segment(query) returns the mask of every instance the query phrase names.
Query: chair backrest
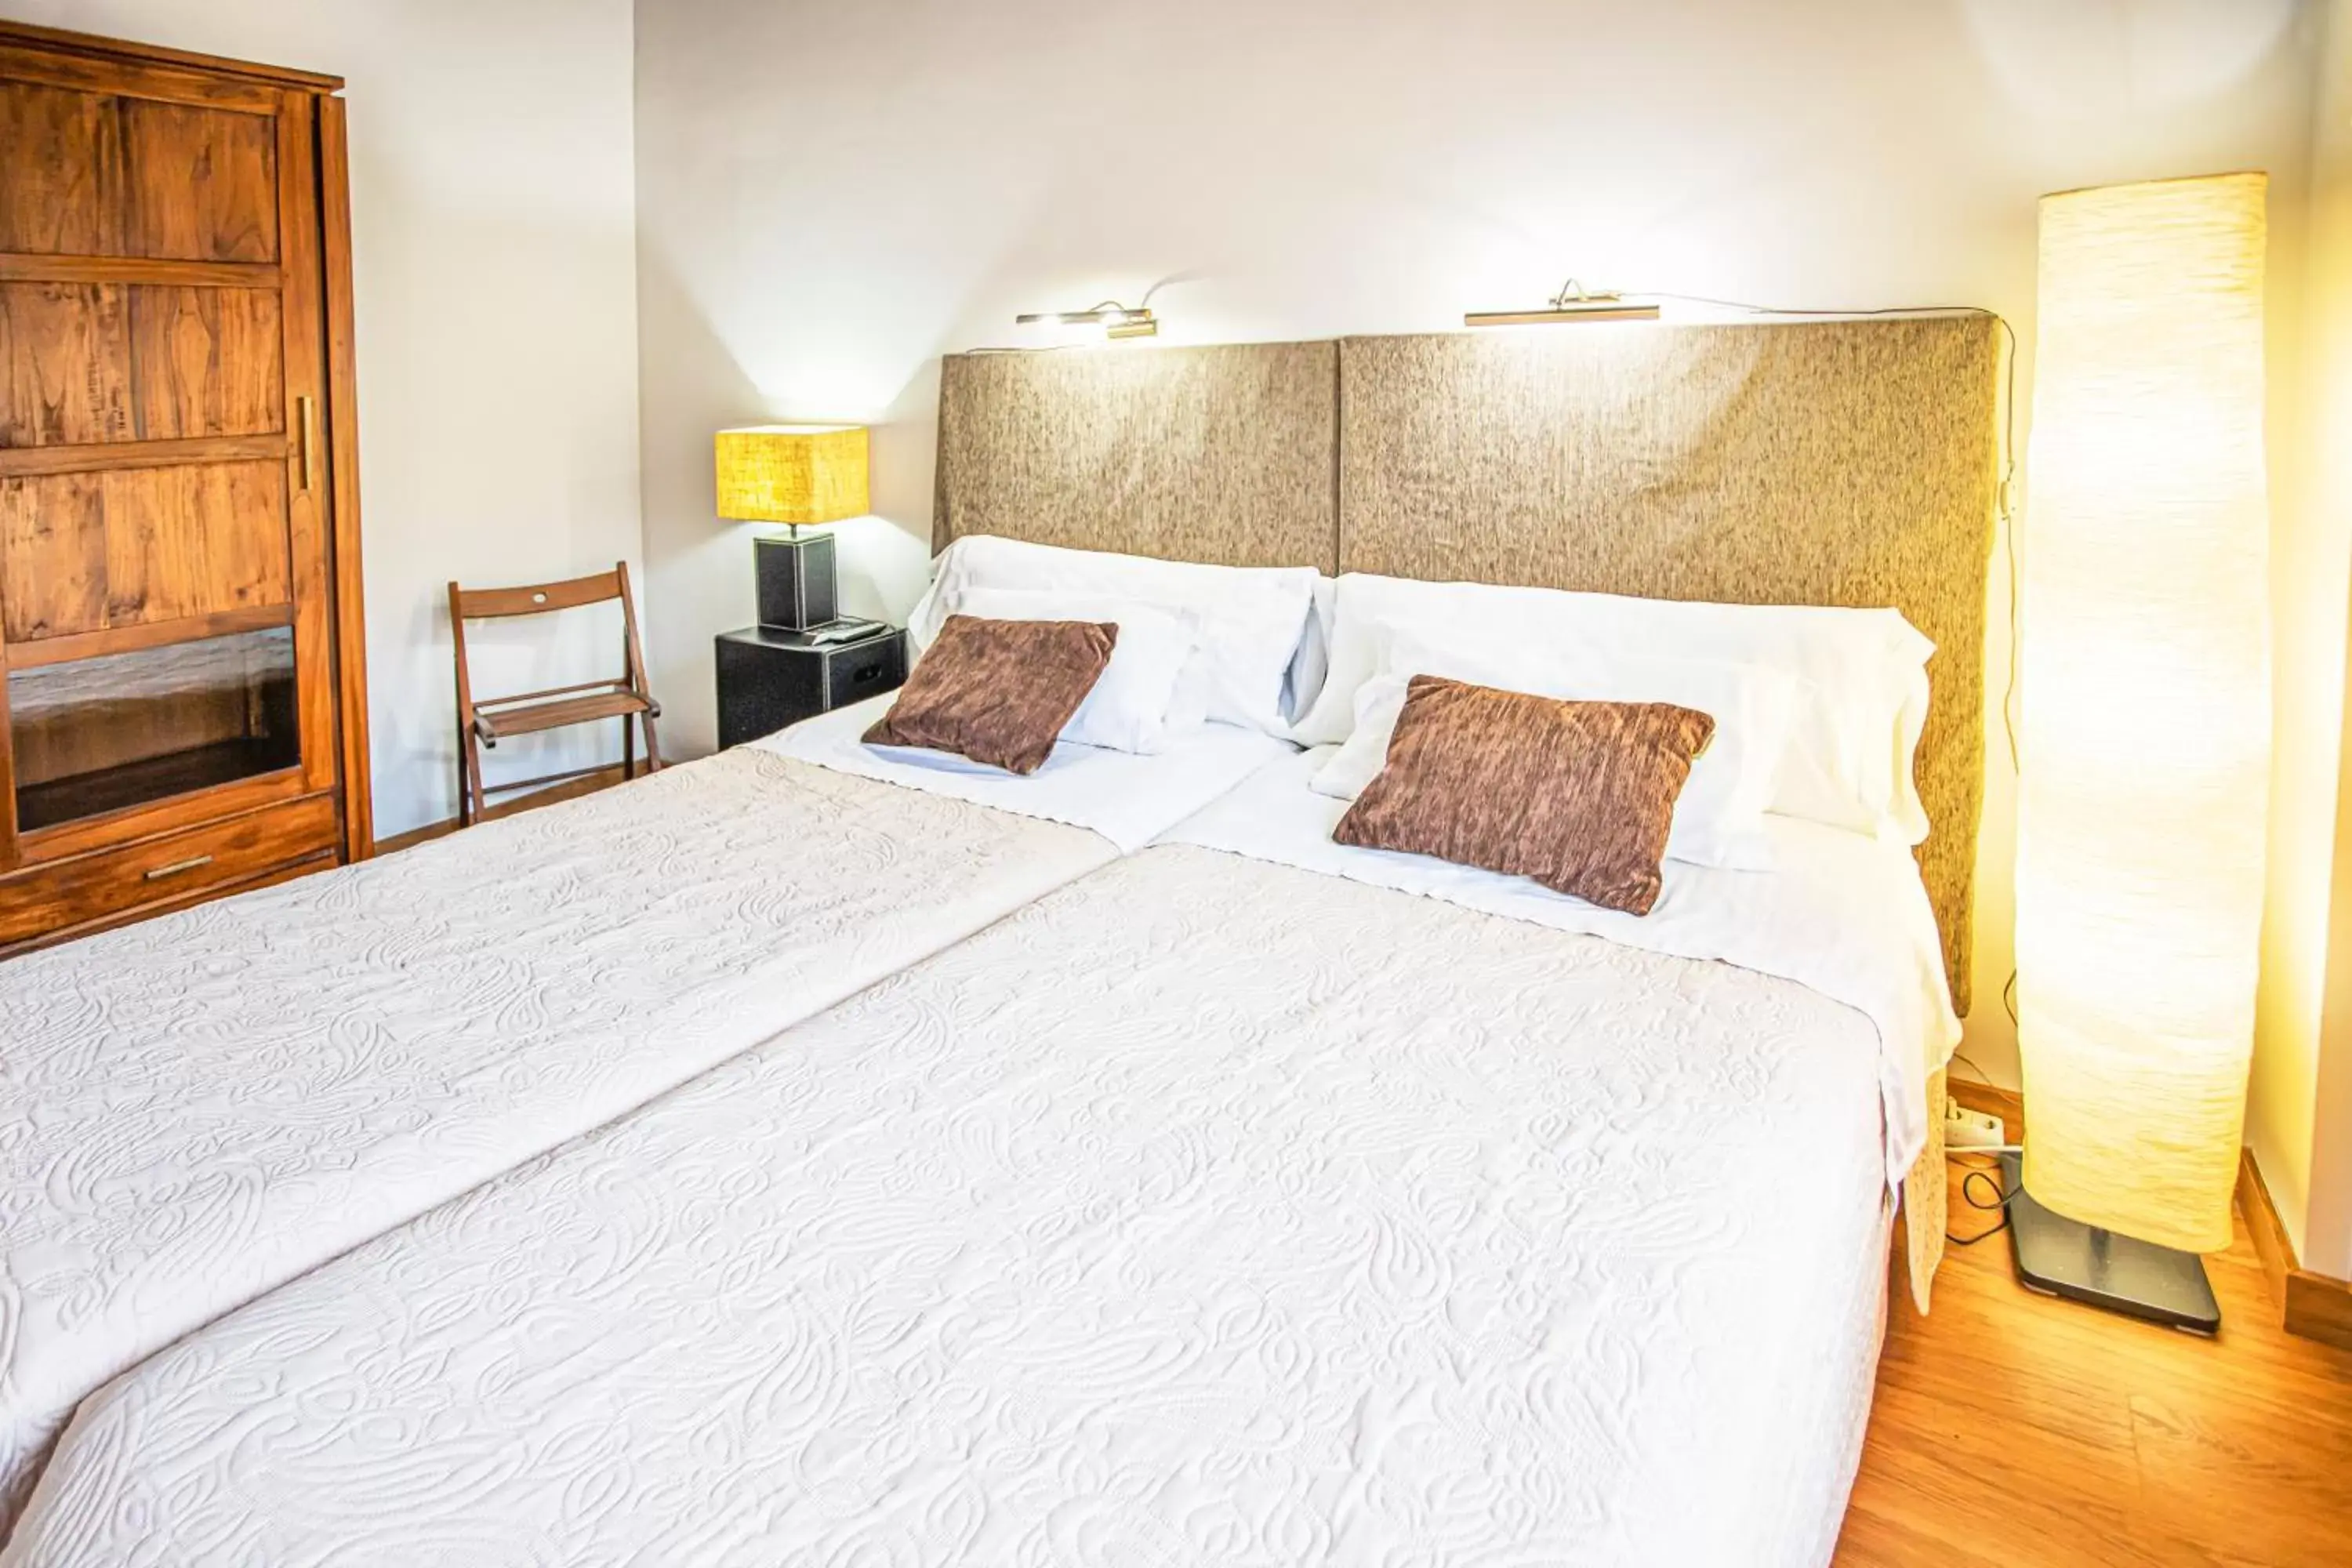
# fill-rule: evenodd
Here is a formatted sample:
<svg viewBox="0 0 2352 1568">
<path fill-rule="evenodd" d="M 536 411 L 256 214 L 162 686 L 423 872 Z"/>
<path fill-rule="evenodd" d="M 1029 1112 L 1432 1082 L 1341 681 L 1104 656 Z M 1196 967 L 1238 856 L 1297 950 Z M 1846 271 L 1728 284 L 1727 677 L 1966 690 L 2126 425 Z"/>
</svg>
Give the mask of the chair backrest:
<svg viewBox="0 0 2352 1568">
<path fill-rule="evenodd" d="M 622 598 L 627 613 L 628 592 L 625 565 L 618 563 L 613 571 L 550 584 L 499 588 L 466 590 L 453 581 L 449 585 L 453 606 L 459 619 L 482 619 L 542 614 Z"/>
<path fill-rule="evenodd" d="M 547 584 L 467 590 L 453 580 L 448 584 L 460 723 L 470 723 L 476 701 L 471 691 L 464 624 L 467 620 L 541 615 L 618 600 L 622 607 L 624 672 L 617 681 L 597 682 L 481 700 L 485 704 L 509 702 L 600 687 L 621 687 L 649 697 L 626 562 L 618 562 L 610 572 Z"/>
</svg>

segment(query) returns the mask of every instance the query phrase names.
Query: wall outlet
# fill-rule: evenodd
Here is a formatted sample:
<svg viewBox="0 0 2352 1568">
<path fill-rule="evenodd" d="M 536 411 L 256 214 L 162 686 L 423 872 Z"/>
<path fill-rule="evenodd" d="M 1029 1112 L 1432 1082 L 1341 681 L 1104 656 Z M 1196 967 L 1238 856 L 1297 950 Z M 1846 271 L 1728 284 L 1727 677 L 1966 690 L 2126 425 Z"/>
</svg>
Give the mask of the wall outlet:
<svg viewBox="0 0 2352 1568">
<path fill-rule="evenodd" d="M 1991 1114 L 1970 1110 L 1948 1099 L 1945 1115 L 1945 1143 L 1948 1150 L 1999 1147 L 2006 1143 L 2005 1125 L 2001 1119 Z"/>
</svg>

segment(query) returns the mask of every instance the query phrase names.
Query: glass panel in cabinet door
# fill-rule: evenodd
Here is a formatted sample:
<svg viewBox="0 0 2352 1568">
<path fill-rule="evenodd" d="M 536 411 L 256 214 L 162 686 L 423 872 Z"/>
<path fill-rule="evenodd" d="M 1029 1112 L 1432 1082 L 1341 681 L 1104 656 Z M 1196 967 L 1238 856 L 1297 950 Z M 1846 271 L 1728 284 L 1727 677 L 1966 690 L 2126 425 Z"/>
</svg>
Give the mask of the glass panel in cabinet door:
<svg viewBox="0 0 2352 1568">
<path fill-rule="evenodd" d="M 18 832 L 30 832 L 295 766 L 300 759 L 292 629 L 274 627 L 10 670 L 7 679 Z"/>
</svg>

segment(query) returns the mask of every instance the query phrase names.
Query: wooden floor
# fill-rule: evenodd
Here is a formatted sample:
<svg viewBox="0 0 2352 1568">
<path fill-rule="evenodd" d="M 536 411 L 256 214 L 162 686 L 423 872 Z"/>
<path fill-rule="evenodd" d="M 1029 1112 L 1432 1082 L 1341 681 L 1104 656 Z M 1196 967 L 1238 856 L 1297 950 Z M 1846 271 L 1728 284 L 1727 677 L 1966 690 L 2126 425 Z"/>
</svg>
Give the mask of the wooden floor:
<svg viewBox="0 0 2352 1568">
<path fill-rule="evenodd" d="M 2221 1338 L 2210 1342 L 2027 1292 L 2014 1281 L 2006 1237 L 1951 1251 L 1937 1279 L 1932 1315 L 1917 1317 L 1898 1270 L 1872 1425 L 1836 1563 L 1842 1568 L 2017 1568 L 2065 1564 L 2352 1564 L 2352 1353 L 2284 1334 L 2242 1219 L 2233 1248 L 2208 1263 L 2225 1319 Z M 1962 1205 L 1957 1161 L 1951 1188 L 1953 1234 L 1974 1235 L 1989 1217 Z"/>
</svg>

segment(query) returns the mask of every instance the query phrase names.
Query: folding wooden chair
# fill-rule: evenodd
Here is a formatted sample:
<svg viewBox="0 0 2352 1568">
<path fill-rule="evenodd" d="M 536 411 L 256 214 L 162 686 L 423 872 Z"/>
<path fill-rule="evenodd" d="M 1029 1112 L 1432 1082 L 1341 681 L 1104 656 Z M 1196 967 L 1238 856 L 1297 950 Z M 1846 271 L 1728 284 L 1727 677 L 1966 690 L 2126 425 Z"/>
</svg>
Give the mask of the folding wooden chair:
<svg viewBox="0 0 2352 1568">
<path fill-rule="evenodd" d="M 633 722 L 643 725 L 646 773 L 662 767 L 655 725 L 661 710 L 648 690 L 625 563 L 617 563 L 612 572 L 557 583 L 503 588 L 467 590 L 453 581 L 448 585 L 455 654 L 458 734 L 459 825 L 464 827 L 483 818 L 489 795 L 555 784 L 602 772 L 607 764 L 496 784 L 485 784 L 480 752 L 504 738 L 613 719 L 622 721 L 624 778 L 637 777 Z M 467 620 L 547 614 L 607 602 L 618 598 L 623 611 L 625 670 L 622 677 L 475 701 L 471 692 L 465 632 Z"/>
</svg>

